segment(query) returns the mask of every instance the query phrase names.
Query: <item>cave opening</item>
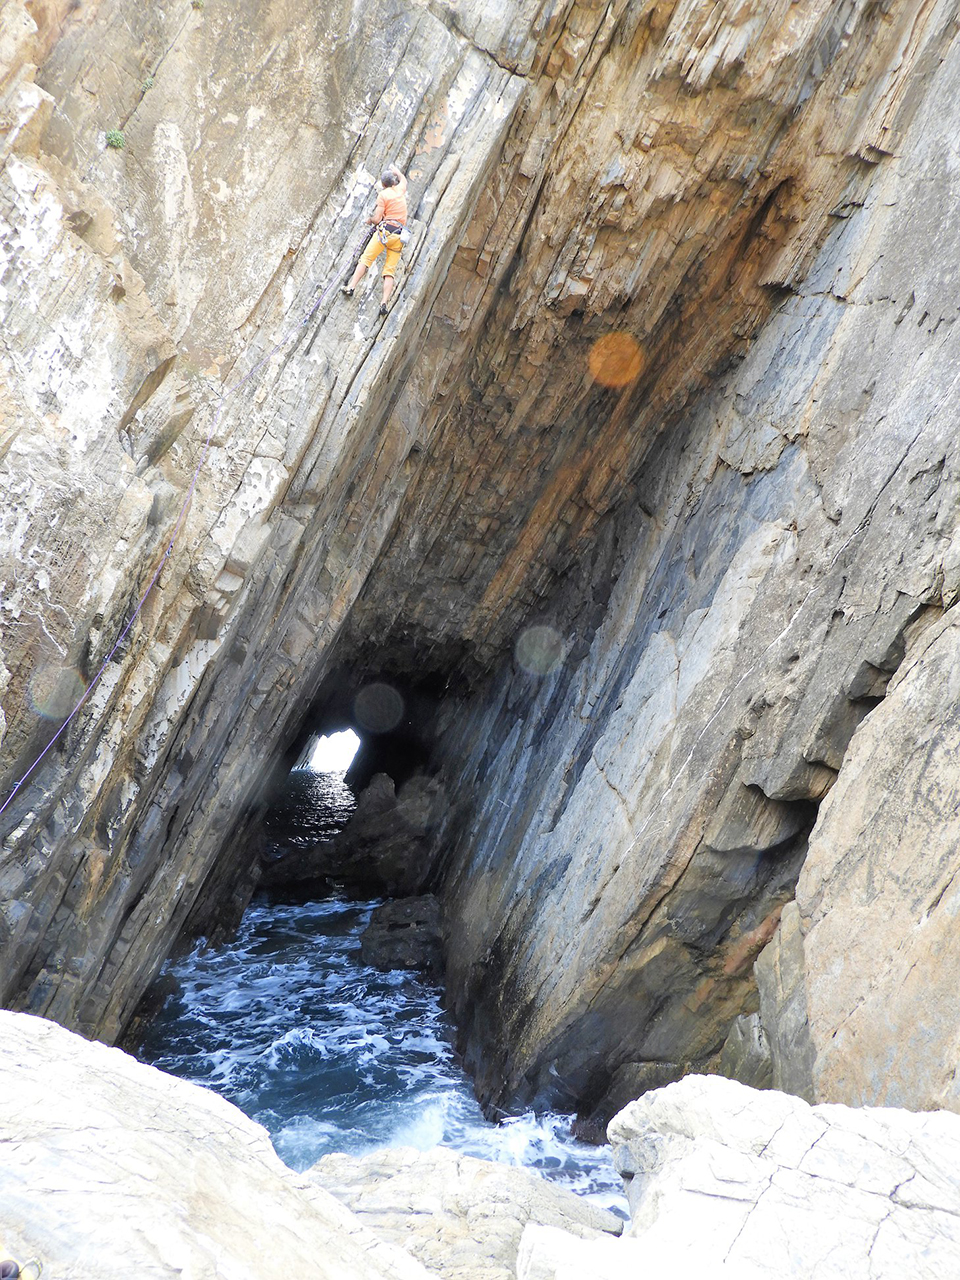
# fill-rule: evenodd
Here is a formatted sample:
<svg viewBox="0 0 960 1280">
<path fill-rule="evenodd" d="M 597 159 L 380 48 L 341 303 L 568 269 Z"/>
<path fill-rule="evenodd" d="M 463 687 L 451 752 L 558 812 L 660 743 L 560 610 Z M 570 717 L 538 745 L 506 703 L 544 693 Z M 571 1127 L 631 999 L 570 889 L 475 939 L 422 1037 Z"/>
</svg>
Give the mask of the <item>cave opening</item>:
<svg viewBox="0 0 960 1280">
<path fill-rule="evenodd" d="M 305 711 L 268 787 L 262 830 L 260 886 L 272 893 L 319 894 L 333 890 L 359 896 L 400 897 L 420 892 L 428 882 L 433 832 L 446 811 L 432 755 L 442 681 L 389 674 L 367 665 L 359 669 L 342 666 L 330 673 Z"/>
<path fill-rule="evenodd" d="M 361 745 L 362 739 L 353 729 L 349 728 L 333 733 L 313 736 L 309 741 L 298 763 L 294 766 L 295 770 L 305 770 L 312 773 L 326 773 L 345 774 L 349 768 Z"/>
<path fill-rule="evenodd" d="M 430 1150 L 439 1144 L 472 1155 L 540 1170 L 546 1177 L 623 1214 L 620 1182 L 605 1151 L 574 1139 L 569 1115 L 525 1111 L 494 1123 L 484 1115 L 458 1052 L 441 979 L 440 904 L 429 891 L 438 834 L 450 808 L 433 753 L 446 681 L 366 669 L 361 673 L 341 668 L 328 678 L 303 714 L 273 777 L 263 823 L 262 879 L 234 937 L 167 962 L 164 974 L 166 1001 L 145 1026 L 136 1050 L 139 1057 L 180 1077 L 212 1087 L 266 1126 L 283 1161 L 300 1170 L 333 1150 L 359 1156 L 392 1145 Z M 422 963 L 416 953 L 436 956 L 438 964 Z"/>
</svg>

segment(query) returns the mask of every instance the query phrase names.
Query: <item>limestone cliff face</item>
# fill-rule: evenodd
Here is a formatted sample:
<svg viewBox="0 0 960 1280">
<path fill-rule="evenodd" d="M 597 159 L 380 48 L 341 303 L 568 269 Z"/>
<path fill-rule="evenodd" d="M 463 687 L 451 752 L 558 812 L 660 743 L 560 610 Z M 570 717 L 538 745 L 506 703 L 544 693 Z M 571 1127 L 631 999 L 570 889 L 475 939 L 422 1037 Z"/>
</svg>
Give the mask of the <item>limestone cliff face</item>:
<svg viewBox="0 0 960 1280">
<path fill-rule="evenodd" d="M 288 5 L 165 10 L 118 4 L 85 9 L 66 24 L 40 76 L 58 104 L 38 152 L 40 128 L 22 128 L 23 147 L 6 160 L 5 250 L 12 275 L 4 297 L 5 369 L 15 416 L 4 460 L 6 778 L 12 786 L 105 656 L 167 547 L 221 395 L 286 338 L 245 392 L 227 401 L 173 554 L 126 644 L 59 745 L 4 815 L 2 997 L 110 1039 L 121 1029 L 221 855 L 236 859 L 234 833 L 274 754 L 283 750 L 322 674 L 325 653 L 379 548 L 414 463 L 410 425 L 384 419 L 415 354 L 428 311 L 515 109 L 519 80 L 423 8 Z M 350 264 L 375 173 L 392 157 L 409 167 L 419 217 L 401 304 L 380 331 L 368 305 L 359 312 L 328 301 L 300 326 L 339 262 Z M 13 111 L 49 114 L 54 103 L 22 73 L 9 92 Z M 124 150 L 103 149 L 106 127 L 124 129 Z"/>
<path fill-rule="evenodd" d="M 77 717 L 0 818 L 0 998 L 104 1038 L 116 1038 L 179 932 L 241 904 L 256 875 L 246 836 L 269 771 L 344 671 L 452 686 L 432 753 L 450 804 L 435 868 L 450 932 L 449 992 L 485 1099 L 560 1093 L 589 1107 L 619 1071 L 675 1073 L 714 1061 L 732 1019 L 757 1004 L 751 968 L 794 892 L 818 804 L 841 772 L 851 734 L 958 590 L 952 265 L 956 258 L 957 15 L 955 2 L 625 0 L 461 5 L 413 0 L 153 8 L 106 0 L 64 12 L 13 3 L 3 8 L 4 106 L 2 356 L 3 766 L 12 788 L 100 666 L 164 554 L 212 424 L 217 423 L 178 542 L 134 627 Z M 356 304 L 328 298 L 304 321 L 336 267 L 351 262 L 373 177 L 391 159 L 409 170 L 415 231 L 394 309 L 379 329 L 373 289 Z M 809 956 L 822 907 L 810 908 L 798 897 Z M 123 129 L 124 149 L 103 149 L 104 130 Z"/>
<path fill-rule="evenodd" d="M 800 879 L 811 1027 L 817 1049 L 816 1096 L 915 1105 L 955 1105 L 955 1016 L 944 1014 L 955 967 L 943 959 L 955 858 L 952 682 L 945 682 L 950 629 L 928 650 L 926 627 L 951 618 L 958 590 L 955 253 L 955 121 L 957 49 L 931 82 L 927 102 L 856 210 L 843 210 L 811 271 L 781 304 L 743 360 L 677 418 L 632 478 L 637 499 L 607 524 L 594 556 L 544 616 L 566 640 L 566 656 L 553 676 L 538 681 L 517 667 L 472 704 L 455 710 L 445 746 L 453 793 L 483 797 L 471 827 L 456 816 L 446 892 L 456 1006 L 488 1098 L 561 1090 L 581 1101 L 598 1100 L 617 1067 L 639 1088 L 713 1062 L 734 1012 L 754 1007 L 752 962 L 770 938 L 804 856 L 816 805 L 840 773 Z M 867 721 L 850 765 L 845 750 L 858 722 L 876 705 L 906 651 L 910 670 L 892 703 Z M 601 611 L 595 596 L 609 575 L 613 588 Z"/>
</svg>

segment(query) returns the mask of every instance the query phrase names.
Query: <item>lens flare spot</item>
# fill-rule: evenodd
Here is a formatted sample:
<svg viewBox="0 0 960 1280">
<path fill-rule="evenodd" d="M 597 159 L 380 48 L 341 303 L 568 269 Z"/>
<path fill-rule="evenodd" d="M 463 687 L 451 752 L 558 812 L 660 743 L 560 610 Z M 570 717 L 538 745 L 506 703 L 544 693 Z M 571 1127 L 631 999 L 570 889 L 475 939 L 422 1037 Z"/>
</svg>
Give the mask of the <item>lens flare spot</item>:
<svg viewBox="0 0 960 1280">
<path fill-rule="evenodd" d="M 600 337 L 591 347 L 588 358 L 590 371 L 595 381 L 612 388 L 623 388 L 640 374 L 644 362 L 642 353 L 637 342 L 629 333 L 613 332 Z"/>
<path fill-rule="evenodd" d="M 566 653 L 566 645 L 562 636 L 553 628 L 547 625 L 537 625 L 526 628 L 520 635 L 515 646 L 516 659 L 522 669 L 532 675 L 543 676 L 552 674 L 560 665 Z"/>
<path fill-rule="evenodd" d="M 354 711 L 359 725 L 371 732 L 378 733 L 388 732 L 393 729 L 400 723 L 405 711 L 404 700 L 398 691 L 388 684 L 378 682 L 367 685 L 357 694 L 354 704 Z"/>
<path fill-rule="evenodd" d="M 28 693 L 31 706 L 37 714 L 49 719 L 60 720 L 68 716 L 82 697 L 86 689 L 85 681 L 75 669 L 50 665 L 36 671 L 29 682 Z"/>
</svg>

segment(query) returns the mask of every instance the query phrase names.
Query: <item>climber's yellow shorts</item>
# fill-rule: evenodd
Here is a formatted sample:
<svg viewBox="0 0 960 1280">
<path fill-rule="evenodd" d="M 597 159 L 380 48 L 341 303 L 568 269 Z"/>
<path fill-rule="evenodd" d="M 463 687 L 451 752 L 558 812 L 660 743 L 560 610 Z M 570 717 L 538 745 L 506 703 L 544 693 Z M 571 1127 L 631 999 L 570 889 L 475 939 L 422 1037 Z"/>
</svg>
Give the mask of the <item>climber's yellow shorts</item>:
<svg viewBox="0 0 960 1280">
<path fill-rule="evenodd" d="M 386 277 L 394 277 L 401 254 L 403 243 L 398 236 L 390 237 L 386 246 L 380 241 L 379 234 L 375 231 L 360 258 L 360 262 L 368 268 L 372 267 L 380 253 L 386 252 L 386 258 L 382 274 Z"/>
</svg>

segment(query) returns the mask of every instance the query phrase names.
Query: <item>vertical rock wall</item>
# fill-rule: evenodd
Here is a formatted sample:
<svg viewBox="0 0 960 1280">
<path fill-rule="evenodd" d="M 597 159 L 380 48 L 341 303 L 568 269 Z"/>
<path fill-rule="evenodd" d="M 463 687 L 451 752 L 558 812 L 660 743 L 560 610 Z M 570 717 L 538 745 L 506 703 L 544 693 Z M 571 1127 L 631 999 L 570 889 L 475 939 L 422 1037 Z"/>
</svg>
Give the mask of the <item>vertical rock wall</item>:
<svg viewBox="0 0 960 1280">
<path fill-rule="evenodd" d="M 383 429 L 392 397 L 415 355 L 428 310 L 512 117 L 521 84 L 515 74 L 422 8 L 386 5 L 307 12 L 303 6 L 148 10 L 117 4 L 86 10 L 65 28 L 36 88 L 29 65 L 13 71 L 11 94 L 50 119 L 19 133 L 19 149 L 6 161 L 4 371 L 15 416 L 4 454 L 4 777 L 11 788 L 100 666 L 165 552 L 223 395 L 260 364 L 248 387 L 226 400 L 175 548 L 124 647 L 108 665 L 82 711 L 6 811 L 0 880 L 2 997 L 109 1039 L 116 1035 L 180 929 L 217 859 L 226 862 L 228 890 L 250 891 L 249 866 L 232 835 L 322 676 L 324 652 L 361 584 L 411 472 L 411 433 L 404 422 Z M 373 295 L 358 310 L 328 301 L 302 325 L 336 268 L 352 264 L 361 212 L 372 202 L 373 174 L 392 158 L 410 168 L 416 235 L 398 306 L 385 326 L 375 326 Z M 103 149 L 106 127 L 124 129 L 124 149 Z"/>
<path fill-rule="evenodd" d="M 770 938 L 802 862 L 817 803 L 832 788 L 800 884 L 817 1097 L 954 1106 L 957 1018 L 948 1012 L 955 967 L 946 959 L 955 852 L 950 635 L 958 589 L 957 303 L 954 294 L 958 51 L 955 46 L 936 74 L 928 100 L 859 207 L 837 210 L 832 233 L 808 277 L 783 301 L 746 356 L 700 403 L 674 421 L 634 478 L 635 500 L 607 525 L 594 554 L 543 617 L 566 641 L 562 662 L 546 677 L 523 671 L 523 648 L 480 705 L 451 707 L 444 749 L 451 794 L 480 799 L 468 820 L 457 814 L 448 829 L 446 900 L 453 1000 L 486 1099 L 564 1093 L 590 1108 L 615 1072 L 640 1087 L 715 1061 L 733 1014 L 757 1007 L 751 963 Z M 846 748 L 858 723 L 877 705 L 906 650 L 910 657 L 892 694 Z M 946 609 L 934 643 L 924 631 Z"/>
</svg>

